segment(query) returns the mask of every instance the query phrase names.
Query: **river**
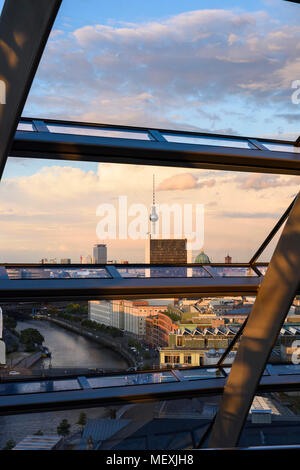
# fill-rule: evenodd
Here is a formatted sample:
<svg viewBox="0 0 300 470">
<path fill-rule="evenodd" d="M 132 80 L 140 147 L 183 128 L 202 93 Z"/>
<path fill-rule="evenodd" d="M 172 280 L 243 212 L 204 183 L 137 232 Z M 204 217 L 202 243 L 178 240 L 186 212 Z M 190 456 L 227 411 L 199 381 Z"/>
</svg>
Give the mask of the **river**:
<svg viewBox="0 0 300 470">
<path fill-rule="evenodd" d="M 52 354 L 51 361 L 52 367 L 83 367 L 117 369 L 129 368 L 125 360 L 116 353 L 89 340 L 73 332 L 64 329 L 47 321 L 30 320 L 26 321 L 18 321 L 17 330 L 19 331 L 26 328 L 37 328 L 45 338 L 44 345 L 48 347 Z M 27 436 L 40 430 L 45 433 L 55 433 L 57 427 L 63 418 L 67 418 L 72 426 L 70 431 L 74 432 L 80 428 L 76 423 L 79 416 L 80 410 L 68 410 L 39 413 L 35 413 L 26 415 L 4 416 L 0 416 L 0 450 L 10 438 L 17 443 Z M 88 418 L 105 417 L 109 416 L 109 408 L 99 408 L 95 409 L 90 409 L 84 410 Z M 43 365 L 46 369 L 49 365 L 50 359 L 43 359 Z M 34 367 L 41 368 L 41 363 L 37 363 Z"/>
</svg>

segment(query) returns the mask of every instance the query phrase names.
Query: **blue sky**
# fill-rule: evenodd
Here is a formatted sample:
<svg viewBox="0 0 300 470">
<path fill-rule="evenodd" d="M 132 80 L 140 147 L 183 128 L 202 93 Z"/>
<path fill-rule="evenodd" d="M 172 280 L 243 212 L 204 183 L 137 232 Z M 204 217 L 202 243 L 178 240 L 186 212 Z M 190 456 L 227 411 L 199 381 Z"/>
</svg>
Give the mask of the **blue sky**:
<svg viewBox="0 0 300 470">
<path fill-rule="evenodd" d="M 252 11 L 263 10 L 268 11 L 278 18 L 284 21 L 286 17 L 294 17 L 297 6 L 281 0 L 239 0 L 184 0 L 152 0 L 151 2 L 136 0 L 117 0 L 101 2 L 98 0 L 63 0 L 61 8 L 55 26 L 59 28 L 66 28 L 70 25 L 77 28 L 88 23 L 95 24 L 100 22 L 119 21 L 137 22 L 141 21 L 167 17 L 171 15 L 182 13 L 188 10 L 211 9 L 243 9 L 250 12 Z M 276 9 L 283 3 L 285 13 L 282 8 L 276 15 Z"/>
<path fill-rule="evenodd" d="M 298 131 L 298 108 L 291 104 L 291 81 L 297 79 L 300 66 L 290 66 L 298 56 L 297 44 L 299 40 L 299 6 L 280 0 L 242 1 L 221 1 L 169 0 L 146 2 L 117 0 L 109 2 L 100 2 L 96 0 L 64 0 L 58 15 L 24 111 L 24 115 L 61 118 L 113 123 L 151 125 L 164 124 L 168 127 L 181 128 L 196 128 L 213 132 L 235 133 L 253 136 L 261 134 L 294 137 Z M 115 109 L 120 97 L 127 98 L 125 105 L 130 111 L 127 117 L 116 112 L 108 112 L 105 105 L 100 113 L 99 103 L 106 94 Z M 189 35 L 189 21 L 201 10 L 211 11 L 206 20 L 199 17 L 198 24 L 194 24 L 194 32 L 209 34 L 208 39 L 197 40 L 195 35 Z M 162 27 L 167 29 L 165 38 L 158 46 L 155 31 Z M 130 42 L 130 36 L 123 32 L 127 27 L 137 39 Z M 183 14 L 187 19 L 186 28 L 182 28 L 179 21 Z M 128 64 L 121 58 L 124 53 L 128 54 Z M 119 64 L 112 61 L 118 53 L 120 57 Z M 189 51 L 196 43 L 196 49 L 189 55 Z M 232 31 L 231 44 L 226 43 Z M 150 36 L 143 42 L 143 33 Z M 280 38 L 274 39 L 281 31 L 282 43 Z M 137 62 L 131 60 L 131 56 L 141 64 L 139 68 Z M 145 80 L 144 88 L 138 80 Z M 107 38 L 105 29 L 110 28 Z M 176 50 L 178 46 L 178 56 L 176 62 Z M 174 107 L 169 105 L 174 99 Z M 179 24 L 181 31 L 176 30 Z"/>
</svg>

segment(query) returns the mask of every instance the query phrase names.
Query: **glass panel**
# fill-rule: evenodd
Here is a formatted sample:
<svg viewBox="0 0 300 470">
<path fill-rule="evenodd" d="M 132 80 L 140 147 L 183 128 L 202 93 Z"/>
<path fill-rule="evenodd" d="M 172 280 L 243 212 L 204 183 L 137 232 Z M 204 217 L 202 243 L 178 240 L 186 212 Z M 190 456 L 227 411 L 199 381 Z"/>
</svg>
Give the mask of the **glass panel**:
<svg viewBox="0 0 300 470">
<path fill-rule="evenodd" d="M 255 396 L 248 415 L 239 443 L 239 447 L 258 446 L 290 445 L 299 444 L 299 438 L 300 428 L 299 424 L 300 412 L 300 392 L 296 391 L 294 392 L 277 392 L 260 394 Z"/>
<path fill-rule="evenodd" d="M 219 407 L 220 396 L 211 396 L 189 399 L 163 400 L 145 403 L 103 406 L 88 408 L 55 411 L 5 416 L 0 416 L 0 450 L 7 446 L 25 450 L 44 448 L 62 450 L 125 450 L 187 450 L 197 447 Z M 59 428 L 66 431 L 64 438 L 57 432 Z"/>
<path fill-rule="evenodd" d="M 281 227 L 279 229 L 272 239 L 265 248 L 257 259 L 256 262 L 261 263 L 267 263 L 271 258 L 280 238 L 286 224 L 286 220 Z M 264 240 L 263 237 L 258 243 L 256 247 L 257 248 L 259 247 Z M 262 267 L 262 271 L 266 272 L 266 268 Z M 265 236 L 265 238 L 269 235 L 266 231 Z M 255 251 L 254 249 L 252 255 L 254 255 Z M 275 225 L 275 220 L 274 222 L 274 227 Z M 260 270 L 260 267 L 257 268 Z M 282 213 L 284 212 L 283 210 Z"/>
<path fill-rule="evenodd" d="M 219 171 L 104 163 L 68 162 L 23 159 L 9 158 L 2 181 L 1 190 L 3 204 L 0 213 L 2 224 L 2 238 L 1 259 L 5 262 L 34 264 L 45 258 L 49 260 L 66 258 L 75 263 L 90 264 L 92 260 L 96 242 L 106 246 L 105 262 L 131 263 L 173 264 L 177 262 L 181 264 L 194 261 L 199 264 L 232 262 L 240 263 L 247 262 L 271 230 L 297 192 L 299 177 L 226 172 Z M 150 219 L 153 197 L 153 175 L 155 175 L 155 198 L 157 205 L 157 237 L 161 242 L 161 249 L 149 241 L 149 235 L 154 229 Z M 108 231 L 103 222 L 108 208 L 112 217 L 112 231 Z M 22 250 L 16 248 L 20 246 L 16 219 L 22 228 Z M 139 226 L 137 222 L 136 204 L 142 209 Z M 268 255 L 261 261 L 268 261 Z M 203 274 L 200 270 L 195 277 Z"/>
<path fill-rule="evenodd" d="M 80 135 L 102 137 L 107 137 L 118 138 L 131 139 L 150 140 L 149 136 L 146 132 L 130 131 L 114 129 L 107 129 L 99 127 L 85 127 L 61 125 L 54 125 L 48 124 L 47 126 L 50 132 L 56 133 Z"/>
<path fill-rule="evenodd" d="M 215 267 L 207 265 L 205 267 L 213 276 L 218 277 L 257 277 L 257 275 L 253 269 L 248 267 Z"/>
<path fill-rule="evenodd" d="M 248 417 L 239 445 L 270 445 L 299 444 L 299 434 L 300 430 L 298 425 L 300 416 L 300 393 L 296 387 L 292 393 L 284 389 L 285 375 L 287 380 L 290 375 L 300 375 L 300 301 L 299 296 L 296 296 L 293 301 L 291 307 L 288 312 L 270 354 L 266 368 L 271 376 L 281 376 L 280 389 L 283 391 L 257 395 L 253 401 Z"/>
<path fill-rule="evenodd" d="M 248 148 L 252 148 L 248 141 L 244 140 L 219 138 L 217 136 L 216 138 L 203 136 L 203 137 L 173 134 L 164 134 L 164 136 L 168 142 L 188 143 L 190 144 L 203 145 L 220 146 L 227 147 Z"/>
<path fill-rule="evenodd" d="M 5 366 L 0 369 L 2 377 L 10 381 L 23 377 L 28 382 L 28 375 L 47 379 L 72 376 L 96 376 L 95 386 L 116 386 L 132 383 L 133 378 L 129 372 L 155 370 L 155 372 L 138 372 L 137 383 L 153 383 L 174 379 L 168 369 L 174 367 L 181 368 L 183 375 L 194 374 L 195 378 L 204 376 L 213 377 L 216 373 L 208 367 L 216 364 L 249 313 L 255 299 L 248 297 L 202 298 L 197 295 L 192 298 L 122 299 L 81 301 L 15 302 L 5 305 L 3 309 L 4 340 L 6 344 Z M 232 364 L 238 345 L 238 341 L 225 363 Z M 192 370 L 186 368 L 193 368 L 203 366 L 204 370 Z M 120 377 L 114 374 L 120 372 Z"/>
<path fill-rule="evenodd" d="M 263 276 L 265 275 L 268 267 L 267 265 L 263 266 L 257 266 L 257 268 Z"/>
<path fill-rule="evenodd" d="M 300 365 L 298 364 L 276 364 L 272 365 L 268 365 L 268 370 L 270 370 L 271 374 L 282 375 L 299 375 L 300 373 Z M 299 337 L 300 331 L 298 329 L 297 333 Z"/>
<path fill-rule="evenodd" d="M 268 370 L 270 366 L 269 367 L 269 363 L 268 365 L 263 372 L 264 373 L 261 375 L 265 376 L 269 376 L 273 374 L 270 374 Z M 229 374 L 231 369 L 228 367 L 224 368 L 223 366 L 224 371 L 228 374 Z"/>
<path fill-rule="evenodd" d="M 28 394 L 35 393 L 51 392 L 55 392 L 71 390 L 77 390 L 81 389 L 81 388 L 77 380 L 72 380 L 58 380 L 38 382 L 29 382 L 0 384 L 0 395 Z"/>
<path fill-rule="evenodd" d="M 298 88 L 292 89 L 292 84 L 297 85 L 298 74 L 290 72 L 289 66 L 298 56 L 298 4 L 274 0 L 277 8 L 272 8 L 269 1 L 249 1 L 233 0 L 229 2 L 184 0 L 184 2 L 168 0 L 149 2 L 128 2 L 128 8 L 116 7 L 116 2 L 106 2 L 105 10 L 101 9 L 97 1 L 68 0 L 60 8 L 26 103 L 25 115 L 49 117 L 58 116 L 62 119 L 77 118 L 117 124 L 127 124 L 190 130 L 201 129 L 220 134 L 230 132 L 239 135 L 262 135 L 266 138 L 298 138 L 299 125 L 296 106 L 291 106 L 291 98 L 296 105 L 299 99 Z M 279 75 L 278 81 L 274 82 L 274 73 Z M 259 102 L 262 93 L 265 99 Z M 247 28 L 243 23 L 247 17 Z M 255 120 L 251 111 L 255 109 Z"/>
<path fill-rule="evenodd" d="M 180 373 L 188 380 L 195 380 L 213 378 L 218 378 L 216 377 L 224 378 L 225 376 L 221 370 L 217 368 L 210 368 L 206 369 L 202 369 L 196 370 L 198 369 L 184 370 L 180 370 Z"/>
<path fill-rule="evenodd" d="M 31 123 L 25 122 L 19 122 L 18 127 L 17 125 L 17 130 L 20 131 L 34 131 L 33 126 Z"/>
<path fill-rule="evenodd" d="M 285 152 L 300 153 L 300 148 L 290 144 L 281 144 L 265 142 L 261 142 L 262 144 L 270 150 L 275 151 Z"/>
<path fill-rule="evenodd" d="M 149 277 L 156 278 L 160 278 L 169 277 L 173 278 L 196 277 L 211 277 L 203 268 L 199 267 L 178 267 L 168 266 L 170 267 L 132 268 L 116 268 L 121 276 L 125 278 L 145 278 Z"/>
<path fill-rule="evenodd" d="M 135 374 L 120 376 L 105 377 L 87 378 L 88 382 L 92 388 L 99 388 L 116 387 L 132 385 L 140 385 L 160 383 L 167 382 L 176 382 L 177 380 L 171 372 L 163 372 L 161 373 L 151 373 Z"/>
<path fill-rule="evenodd" d="M 111 277 L 105 269 L 101 268 L 61 268 L 57 267 L 45 268 L 16 268 L 8 267 L 7 272 L 10 279 L 59 279 L 57 278 L 66 279 L 75 279 L 98 278 L 107 278 Z"/>
</svg>

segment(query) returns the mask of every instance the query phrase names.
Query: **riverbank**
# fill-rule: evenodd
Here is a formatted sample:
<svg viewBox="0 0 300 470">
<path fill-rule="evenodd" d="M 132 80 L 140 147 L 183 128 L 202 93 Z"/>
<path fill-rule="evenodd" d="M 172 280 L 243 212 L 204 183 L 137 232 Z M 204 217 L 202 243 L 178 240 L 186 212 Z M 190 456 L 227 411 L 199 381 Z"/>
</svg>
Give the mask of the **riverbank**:
<svg viewBox="0 0 300 470">
<path fill-rule="evenodd" d="M 118 338 L 111 338 L 103 333 L 94 332 L 84 327 L 75 325 L 72 323 L 65 320 L 55 318 L 42 315 L 40 315 L 39 318 L 53 323 L 62 327 L 70 331 L 76 332 L 78 334 L 96 343 L 111 349 L 122 356 L 127 362 L 129 367 L 135 367 L 137 366 L 135 358 L 129 351 L 125 349 L 123 345 L 118 341 Z"/>
<path fill-rule="evenodd" d="M 66 370 L 89 370 L 100 369 L 120 371 L 128 369 L 128 363 L 119 352 L 104 344 L 93 340 L 90 335 L 86 336 L 81 334 L 72 328 L 66 328 L 65 325 L 59 324 L 52 321 L 48 321 L 37 319 L 31 319 L 23 321 L 18 321 L 17 332 L 27 328 L 33 328 L 38 330 L 44 338 L 44 345 L 48 348 L 51 353 L 51 357 L 43 358 L 31 367 L 30 371 L 35 375 L 36 370 L 50 371 L 55 370 L 64 372 Z"/>
</svg>

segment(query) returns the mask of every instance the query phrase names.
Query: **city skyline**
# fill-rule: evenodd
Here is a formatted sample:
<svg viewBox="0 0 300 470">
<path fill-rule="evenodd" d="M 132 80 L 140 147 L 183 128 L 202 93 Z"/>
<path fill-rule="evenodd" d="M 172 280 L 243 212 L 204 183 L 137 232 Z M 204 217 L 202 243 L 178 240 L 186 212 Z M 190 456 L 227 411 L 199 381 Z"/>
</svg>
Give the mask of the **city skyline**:
<svg viewBox="0 0 300 470">
<path fill-rule="evenodd" d="M 197 0 L 154 2 L 141 8 L 137 0 L 126 1 L 126 9 L 123 0 L 100 6 L 95 0 L 91 0 L 88 10 L 80 0 L 65 0 L 60 9 L 26 103 L 23 115 L 122 124 L 196 130 L 229 134 L 257 136 L 262 135 L 291 139 L 298 137 L 298 106 L 292 103 L 292 81 L 297 79 L 300 73 L 297 44 L 300 28 L 297 21 L 297 5 L 279 0 L 244 2 L 212 0 L 207 8 L 200 8 Z M 95 214 L 98 203 L 112 203 L 119 195 L 126 195 L 131 203 L 138 202 L 150 207 L 152 196 L 152 174 L 156 175 L 156 192 L 161 203 L 200 203 L 205 205 L 205 229 L 204 248 L 215 262 L 223 261 L 224 252 L 230 251 L 234 261 L 248 261 L 252 255 L 297 193 L 299 177 L 172 168 L 81 162 L 66 162 L 8 158 L 0 188 L 1 262 L 33 262 L 44 257 L 70 258 L 77 262 L 92 243 L 107 243 L 111 259 L 127 259 L 131 262 L 143 262 L 144 240 L 113 241 L 97 239 L 95 230 L 98 220 Z M 275 243 L 265 255 L 268 261 Z M 161 34 L 165 39 L 165 46 L 161 40 Z"/>
<path fill-rule="evenodd" d="M 94 243 L 106 243 L 110 259 L 125 259 L 131 262 L 144 262 L 145 244 L 147 240 L 97 240 L 96 229 L 99 219 L 96 215 L 96 209 L 100 203 L 116 204 L 120 195 L 127 196 L 128 204 L 141 203 L 150 210 L 152 199 L 152 190 L 153 172 L 156 176 L 156 197 L 161 204 L 204 204 L 204 248 L 214 262 L 223 262 L 225 254 L 229 251 L 234 261 L 248 261 L 288 206 L 297 192 L 299 176 L 281 176 L 206 170 L 154 167 L 103 163 L 98 165 L 94 164 L 94 170 L 84 171 L 82 164 L 67 163 L 62 167 L 47 162 L 42 169 L 38 170 L 30 176 L 7 177 L 9 167 L 24 166 L 23 160 L 9 159 L 0 188 L 0 219 L 2 221 L 0 262 L 35 262 L 42 258 L 70 258 L 75 262 L 80 262 L 80 255 L 88 253 Z M 276 238 L 266 253 L 268 259 L 274 248 Z"/>
</svg>

